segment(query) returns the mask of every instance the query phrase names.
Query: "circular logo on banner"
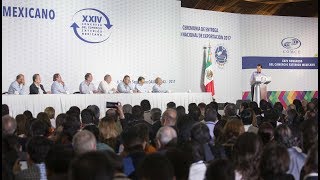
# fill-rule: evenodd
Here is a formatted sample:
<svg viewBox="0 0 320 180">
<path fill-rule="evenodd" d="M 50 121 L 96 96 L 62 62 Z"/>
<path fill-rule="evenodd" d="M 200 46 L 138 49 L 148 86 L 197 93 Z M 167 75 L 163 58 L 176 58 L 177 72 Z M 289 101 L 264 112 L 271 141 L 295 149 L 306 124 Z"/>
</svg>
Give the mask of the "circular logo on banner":
<svg viewBox="0 0 320 180">
<path fill-rule="evenodd" d="M 76 37 L 83 41 L 87 43 L 100 43 L 105 41 L 110 37 L 112 30 L 112 25 L 109 18 L 108 17 L 105 13 L 97 9 L 91 8 L 86 8 L 78 11 L 73 15 L 71 27 Z"/>
<path fill-rule="evenodd" d="M 284 48 L 289 49 L 296 49 L 300 47 L 301 46 L 301 42 L 298 38 L 292 37 L 286 37 L 288 38 L 284 38 L 281 42 L 281 44 Z"/>
<path fill-rule="evenodd" d="M 227 61 L 228 56 L 227 51 L 227 50 L 224 46 L 220 45 L 218 45 L 215 50 L 215 54 L 216 62 L 219 66 L 220 67 L 222 68 Z"/>
</svg>

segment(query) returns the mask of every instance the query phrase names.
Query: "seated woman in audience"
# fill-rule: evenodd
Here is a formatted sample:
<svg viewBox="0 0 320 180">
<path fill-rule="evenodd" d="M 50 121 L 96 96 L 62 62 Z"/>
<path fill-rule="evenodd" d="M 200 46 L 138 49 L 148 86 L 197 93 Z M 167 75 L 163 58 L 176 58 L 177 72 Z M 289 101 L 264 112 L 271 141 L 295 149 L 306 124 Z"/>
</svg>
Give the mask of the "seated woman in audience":
<svg viewBox="0 0 320 180">
<path fill-rule="evenodd" d="M 234 166 L 231 161 L 230 161 L 226 159 L 217 159 L 219 160 L 214 160 L 214 161 L 210 163 L 207 169 L 205 177 L 206 180 L 235 180 L 235 171 Z"/>
<path fill-rule="evenodd" d="M 240 113 L 240 117 L 244 125 L 244 127 L 246 132 L 252 132 L 257 133 L 258 130 L 257 125 L 256 118 L 253 110 L 248 108 L 246 109 L 245 109 Z"/>
<path fill-rule="evenodd" d="M 258 166 L 260 161 L 261 154 L 263 149 L 263 145 L 259 137 L 259 136 L 254 133 L 250 132 L 245 132 L 239 136 L 234 146 L 233 153 L 233 163 L 234 161 L 236 171 L 235 172 L 235 179 L 238 180 L 244 179 L 247 180 L 254 180 L 258 179 L 259 175 L 259 170 Z"/>
<path fill-rule="evenodd" d="M 190 168 L 189 177 L 190 180 L 204 179 L 205 174 L 206 170 L 206 163 L 207 163 L 215 159 L 224 158 L 225 156 L 224 151 L 222 150 L 216 149 L 216 147 L 211 145 L 210 143 L 211 137 L 207 125 L 201 122 L 198 122 L 192 126 L 191 133 L 191 139 L 192 151 L 193 163 Z"/>
<path fill-rule="evenodd" d="M 107 116 L 103 118 L 102 118 L 98 125 L 100 132 L 101 137 L 103 142 L 107 144 L 115 150 L 115 152 L 118 152 L 119 141 L 119 137 L 120 133 L 117 129 L 115 120 L 111 116 Z"/>
<path fill-rule="evenodd" d="M 145 144 L 145 149 L 144 149 L 146 154 L 150 154 L 155 152 L 157 151 L 155 147 L 150 144 L 149 134 L 150 130 L 148 126 L 144 123 L 139 123 L 135 125 L 138 129 L 139 134 L 142 139 L 144 139 L 146 146 Z"/>
<path fill-rule="evenodd" d="M 318 145 L 317 143 L 313 145 L 313 146 L 310 150 L 303 169 L 302 169 L 300 177 L 301 180 L 317 180 L 318 178 L 318 167 L 319 169 L 318 162 Z"/>
<path fill-rule="evenodd" d="M 27 135 L 26 126 L 27 118 L 26 116 L 22 114 L 18 114 L 15 119 L 16 119 L 17 126 L 16 131 L 16 135 L 22 138 L 25 138 Z"/>
<path fill-rule="evenodd" d="M 274 129 L 272 125 L 268 122 L 265 122 L 261 124 L 258 131 L 258 135 L 259 135 L 264 145 L 264 146 L 273 141 L 274 139 Z"/>
<path fill-rule="evenodd" d="M 47 113 L 44 112 L 40 112 L 39 114 L 38 112 L 37 119 L 42 121 L 49 127 L 48 132 L 47 138 L 48 137 L 52 136 L 54 132 L 54 128 L 52 127 L 50 119 Z"/>
<path fill-rule="evenodd" d="M 282 145 L 274 143 L 269 143 L 264 149 L 261 156 L 260 165 L 259 163 L 260 177 L 264 180 L 295 180 L 295 178 L 290 174 L 286 174 L 289 169 L 290 159 L 289 154 L 286 147 Z"/>
<path fill-rule="evenodd" d="M 233 119 L 228 121 L 224 127 L 222 137 L 221 135 L 222 140 L 222 144 L 224 147 L 226 154 L 229 159 L 232 159 L 233 149 L 233 147 L 237 139 L 241 134 L 245 132 L 245 130 L 243 124 L 241 120 Z"/>
</svg>

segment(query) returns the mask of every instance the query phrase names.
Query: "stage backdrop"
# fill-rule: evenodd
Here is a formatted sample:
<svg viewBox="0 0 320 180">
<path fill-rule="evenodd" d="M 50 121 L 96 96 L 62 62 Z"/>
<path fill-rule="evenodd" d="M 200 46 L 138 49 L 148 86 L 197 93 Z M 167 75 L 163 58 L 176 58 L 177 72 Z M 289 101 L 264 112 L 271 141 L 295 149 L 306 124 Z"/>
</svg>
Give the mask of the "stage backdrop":
<svg viewBox="0 0 320 180">
<path fill-rule="evenodd" d="M 79 84 L 84 80 L 84 76 L 88 71 L 93 74 L 93 82 L 97 88 L 99 83 L 107 73 L 111 74 L 115 82 L 120 81 L 126 74 L 130 75 L 132 80 L 137 81 L 139 76 L 145 76 L 147 83 L 159 76 L 166 80 L 165 86 L 173 92 L 184 91 L 183 86 L 181 61 L 179 57 L 179 42 L 180 2 L 171 0 L 142 0 L 138 1 L 126 0 L 119 1 L 111 0 L 100 1 L 96 0 L 33 0 L 29 1 L 13 0 L 2 0 L 2 7 L 2 85 L 2 92 L 7 91 L 10 83 L 14 81 L 17 74 L 21 73 L 25 75 L 27 87 L 32 83 L 32 75 L 38 72 L 41 76 L 43 84 L 46 90 L 50 90 L 53 73 L 60 73 L 63 79 L 69 88 L 70 92 L 79 91 Z"/>
<path fill-rule="evenodd" d="M 179 1 L 169 0 L 111 1 L 60 0 L 52 1 L 34 0 L 30 1 L 10 0 L 4 0 L 2 7 L 2 51 L 2 92 L 7 91 L 10 83 L 14 81 L 17 74 L 21 73 L 25 74 L 28 87 L 32 82 L 32 74 L 40 73 L 45 89 L 50 90 L 53 73 L 60 73 L 71 92 L 78 91 L 79 85 L 84 79 L 85 73 L 89 72 L 93 73 L 95 86 L 99 83 L 107 73 L 111 74 L 115 82 L 120 82 L 125 74 L 130 75 L 135 82 L 139 76 L 144 76 L 151 87 L 155 77 L 160 76 L 166 81 L 165 86 L 173 92 L 200 92 L 204 90 L 203 81 L 206 60 L 212 61 L 215 90 L 214 98 L 219 102 L 234 102 L 238 99 L 250 99 L 250 93 L 249 78 L 258 63 L 263 64 L 263 72 L 272 77 L 272 81 L 268 86 L 270 96 L 269 100 L 273 102 L 281 101 L 286 105 L 296 97 L 308 99 L 318 96 L 318 56 L 318 18 L 285 17 L 246 15 L 182 8 Z"/>
<path fill-rule="evenodd" d="M 268 87 L 268 94 L 269 100 L 273 103 L 279 101 L 285 106 L 291 103 L 296 98 L 310 100 L 314 97 L 318 97 L 318 18 L 292 17 L 267 16 L 249 15 L 242 15 L 240 19 L 241 38 L 242 72 L 242 83 L 243 99 L 251 99 L 249 81 L 251 73 L 256 69 L 256 65 L 260 63 L 263 67 L 263 71 L 266 75 L 271 76 L 272 80 Z"/>
</svg>

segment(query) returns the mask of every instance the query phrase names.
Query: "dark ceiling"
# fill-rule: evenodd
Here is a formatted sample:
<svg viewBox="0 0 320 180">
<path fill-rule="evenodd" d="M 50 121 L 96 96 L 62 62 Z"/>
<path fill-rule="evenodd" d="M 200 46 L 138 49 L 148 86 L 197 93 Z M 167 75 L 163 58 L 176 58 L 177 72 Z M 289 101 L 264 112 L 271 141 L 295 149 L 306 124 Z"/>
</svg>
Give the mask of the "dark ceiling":
<svg viewBox="0 0 320 180">
<path fill-rule="evenodd" d="M 310 17 L 318 17 L 318 0 L 181 0 L 181 6 L 184 7 L 198 9 L 217 11 L 235 13 L 247 14 L 268 15 L 287 16 Z"/>
</svg>

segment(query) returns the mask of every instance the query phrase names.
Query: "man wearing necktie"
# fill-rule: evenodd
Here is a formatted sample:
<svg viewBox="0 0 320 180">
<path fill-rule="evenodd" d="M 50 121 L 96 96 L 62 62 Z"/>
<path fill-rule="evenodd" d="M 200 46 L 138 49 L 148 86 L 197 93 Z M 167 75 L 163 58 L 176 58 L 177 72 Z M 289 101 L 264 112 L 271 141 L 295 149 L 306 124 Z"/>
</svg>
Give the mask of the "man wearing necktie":
<svg viewBox="0 0 320 180">
<path fill-rule="evenodd" d="M 251 98 L 253 102 L 254 94 L 254 88 L 255 86 L 254 81 L 257 76 L 263 76 L 265 75 L 261 72 L 262 68 L 262 65 L 260 64 L 257 65 L 257 70 L 253 72 L 250 79 L 251 91 Z M 258 101 L 257 103 L 259 103 Z"/>
</svg>

